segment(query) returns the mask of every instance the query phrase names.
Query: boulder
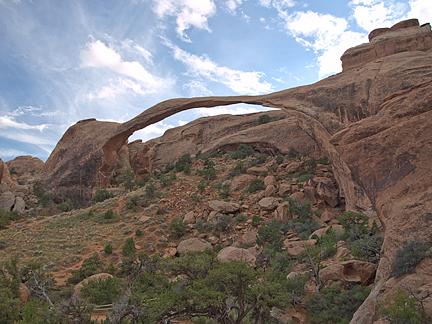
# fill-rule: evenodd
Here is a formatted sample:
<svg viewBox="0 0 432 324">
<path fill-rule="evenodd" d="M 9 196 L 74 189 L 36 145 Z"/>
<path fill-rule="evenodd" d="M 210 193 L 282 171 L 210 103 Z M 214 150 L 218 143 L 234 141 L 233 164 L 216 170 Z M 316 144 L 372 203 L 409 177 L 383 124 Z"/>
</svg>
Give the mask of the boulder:
<svg viewBox="0 0 432 324">
<path fill-rule="evenodd" d="M 288 174 L 291 174 L 296 173 L 302 171 L 303 167 L 303 162 L 292 162 L 285 169 Z"/>
<path fill-rule="evenodd" d="M 194 224 L 196 220 L 195 216 L 193 211 L 189 211 L 191 212 L 186 213 L 184 217 L 184 222 L 188 223 L 189 224 Z"/>
<path fill-rule="evenodd" d="M 316 193 L 318 197 L 318 198 L 323 200 L 333 208 L 337 206 L 339 202 L 339 191 L 336 189 L 328 185 L 328 181 L 319 181 L 316 187 Z"/>
<path fill-rule="evenodd" d="M 335 263 L 325 268 L 320 271 L 320 277 L 325 287 L 335 284 L 339 284 L 342 288 L 347 288 L 353 284 L 361 284 L 363 287 L 373 282 L 375 276 L 376 270 L 376 265 L 372 263 L 367 262 L 358 260 L 349 260 L 351 261 L 339 262 Z"/>
<path fill-rule="evenodd" d="M 285 198 L 289 196 L 292 192 L 292 185 L 288 184 L 282 184 L 279 186 L 279 190 L 278 193 L 279 197 Z"/>
<path fill-rule="evenodd" d="M 252 167 L 248 169 L 247 170 L 247 174 L 253 175 L 257 176 L 264 172 L 266 172 L 269 170 L 265 167 Z"/>
<path fill-rule="evenodd" d="M 274 185 L 268 185 L 265 190 L 264 192 L 264 196 L 267 197 L 272 197 L 276 196 L 277 190 Z"/>
<path fill-rule="evenodd" d="M 251 231 L 246 231 L 243 235 L 240 241 L 240 243 L 245 245 L 254 246 L 256 243 L 257 231 L 255 230 Z"/>
<path fill-rule="evenodd" d="M 224 214 L 233 213 L 239 210 L 241 207 L 239 204 L 231 202 L 227 202 L 214 200 L 209 202 L 208 201 L 208 205 L 211 210 L 219 212 Z"/>
<path fill-rule="evenodd" d="M 291 197 L 289 198 L 298 202 L 300 202 L 306 199 L 306 197 L 304 193 L 302 192 L 295 192 L 288 197 Z"/>
<path fill-rule="evenodd" d="M 198 251 L 202 252 L 206 249 L 213 249 L 212 244 L 204 240 L 196 238 L 191 238 L 180 242 L 177 248 L 177 250 L 179 254 L 185 254 L 187 250 L 188 251 Z"/>
<path fill-rule="evenodd" d="M 238 191 L 242 190 L 248 186 L 251 182 L 253 180 L 256 178 L 255 176 L 247 174 L 243 174 L 234 178 L 231 182 L 230 188 L 230 192 Z"/>
<path fill-rule="evenodd" d="M 273 217 L 282 221 L 288 220 L 288 213 L 290 206 L 289 202 L 285 201 L 278 205 L 276 209 L 273 214 Z"/>
<path fill-rule="evenodd" d="M 15 202 L 13 209 L 13 211 L 17 211 L 19 213 L 23 212 L 25 210 L 26 204 L 25 206 L 25 201 L 20 197 L 16 197 Z"/>
<path fill-rule="evenodd" d="M 262 199 L 258 202 L 258 204 L 260 209 L 266 211 L 272 211 L 277 208 L 278 205 L 281 200 L 280 198 L 271 197 L 267 197 Z"/>
<path fill-rule="evenodd" d="M 25 303 L 29 302 L 31 296 L 31 292 L 30 292 L 29 288 L 22 283 L 21 282 L 19 286 L 20 296 L 21 306 Z"/>
<path fill-rule="evenodd" d="M 2 209 L 6 211 L 11 211 L 11 208 L 14 206 L 15 202 L 15 196 L 9 191 L 8 191 L 1 194 L 0 195 L 0 209 Z"/>
<path fill-rule="evenodd" d="M 233 260 L 242 261 L 249 263 L 250 265 L 254 265 L 256 260 L 256 257 L 250 253 L 250 252 L 245 249 L 234 247 L 230 246 L 232 247 L 227 247 L 223 249 L 219 252 L 217 256 L 220 261 L 225 262 L 229 262 Z"/>
<path fill-rule="evenodd" d="M 285 239 L 284 244 L 287 249 L 288 254 L 289 254 L 293 257 L 297 256 L 300 253 L 304 250 L 304 246 L 307 245 L 313 246 L 315 245 L 317 241 L 314 239 L 308 239 L 310 240 L 302 241 L 292 241 L 286 240 Z"/>
<path fill-rule="evenodd" d="M 323 222 L 327 223 L 331 221 L 331 220 L 335 218 L 335 214 L 334 214 L 331 212 L 326 210 L 321 216 L 322 217 L 320 217 Z"/>
<path fill-rule="evenodd" d="M 278 185 L 278 183 L 275 176 L 271 175 L 269 175 L 264 178 L 264 182 L 265 186 L 273 185 L 276 188 Z"/>
<path fill-rule="evenodd" d="M 223 219 L 223 214 L 220 214 L 222 213 L 215 211 L 211 211 L 207 219 L 208 222 L 218 223 L 219 222 Z"/>
</svg>

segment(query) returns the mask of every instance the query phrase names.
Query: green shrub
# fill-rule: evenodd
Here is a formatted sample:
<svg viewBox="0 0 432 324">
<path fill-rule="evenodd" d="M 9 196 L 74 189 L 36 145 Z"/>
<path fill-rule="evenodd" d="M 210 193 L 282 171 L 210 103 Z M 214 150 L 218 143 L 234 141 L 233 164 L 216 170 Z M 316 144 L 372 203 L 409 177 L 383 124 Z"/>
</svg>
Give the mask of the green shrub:
<svg viewBox="0 0 432 324">
<path fill-rule="evenodd" d="M 153 181 L 149 181 L 149 182 L 145 188 L 145 192 L 146 196 L 152 198 L 156 196 L 156 187 Z"/>
<path fill-rule="evenodd" d="M 276 156 L 276 163 L 279 165 L 283 163 L 284 162 L 284 158 L 283 156 L 279 154 L 279 155 Z"/>
<path fill-rule="evenodd" d="M 57 208 L 62 212 L 68 212 L 72 210 L 74 208 L 72 208 L 70 200 L 63 202 L 57 205 Z"/>
<path fill-rule="evenodd" d="M 409 241 L 404 241 L 401 246 L 396 252 L 395 260 L 392 265 L 392 271 L 391 275 L 396 277 L 400 277 L 408 273 L 412 273 L 417 265 L 424 259 L 431 256 L 428 252 L 430 244 L 414 240 Z"/>
<path fill-rule="evenodd" d="M 267 160 L 267 156 L 264 154 L 260 154 L 257 158 L 252 161 L 252 164 L 255 166 L 260 165 L 266 162 Z"/>
<path fill-rule="evenodd" d="M 80 293 L 83 298 L 88 298 L 90 303 L 98 305 L 103 305 L 110 304 L 116 302 L 120 298 L 123 286 L 120 279 L 112 277 L 109 277 L 104 280 L 90 280 L 86 283 L 84 283 Z"/>
<path fill-rule="evenodd" d="M 290 213 L 292 212 L 296 214 L 299 218 L 289 220 L 287 224 L 289 228 L 294 229 L 298 235 L 299 239 L 305 240 L 315 231 L 320 228 L 320 225 L 313 220 L 312 215 L 311 208 L 311 204 L 309 201 L 301 203 L 291 199 L 287 199 L 290 203 Z"/>
<path fill-rule="evenodd" d="M 420 310 L 418 306 L 418 302 L 415 297 L 410 297 L 404 290 L 399 288 L 395 293 L 393 303 L 388 295 L 383 303 L 379 304 L 377 314 L 383 317 L 391 324 L 402 324 L 406 323 L 413 324 L 417 324 L 430 323 L 430 322 L 425 320 L 425 315 L 422 310 Z"/>
<path fill-rule="evenodd" d="M 277 219 L 273 219 L 258 228 L 258 234 L 256 238 L 257 245 L 264 246 L 268 249 L 275 252 L 281 252 L 283 247 L 283 243 L 284 233 L 286 233 L 287 228 Z"/>
<path fill-rule="evenodd" d="M 173 218 L 169 227 L 169 229 L 171 232 L 171 236 L 175 238 L 179 238 L 186 234 L 187 227 L 187 223 L 185 222 L 180 218 Z"/>
<path fill-rule="evenodd" d="M 317 166 L 317 161 L 314 159 L 309 159 L 304 162 L 304 168 L 308 171 L 313 171 Z"/>
<path fill-rule="evenodd" d="M 95 222 L 103 224 L 104 223 L 112 223 L 116 222 L 120 220 L 120 218 L 111 208 L 104 213 L 99 214 L 95 217 L 93 219 Z"/>
<path fill-rule="evenodd" d="M 251 147 L 247 145 L 243 144 L 241 144 L 236 150 L 228 153 L 229 156 L 234 159 L 243 159 L 254 154 L 254 149 Z"/>
<path fill-rule="evenodd" d="M 329 163 L 327 156 L 323 156 L 325 157 L 320 157 L 319 159 L 319 163 L 325 165 L 330 165 L 330 161 Z"/>
<path fill-rule="evenodd" d="M 136 236 L 138 237 L 142 235 L 142 230 L 138 228 L 135 233 Z"/>
<path fill-rule="evenodd" d="M 112 254 L 113 252 L 113 247 L 110 243 L 108 244 L 104 247 L 104 252 L 108 254 Z"/>
<path fill-rule="evenodd" d="M 216 179 L 216 170 L 211 166 L 209 167 L 207 166 L 203 168 L 202 174 L 203 178 L 208 181 Z"/>
<path fill-rule="evenodd" d="M 135 250 L 136 252 L 134 240 L 133 238 L 127 238 L 123 247 L 122 252 L 124 256 L 128 256 L 133 257 L 135 254 Z"/>
<path fill-rule="evenodd" d="M 229 179 L 233 178 L 239 175 L 244 174 L 247 172 L 247 166 L 241 161 L 239 161 L 234 168 L 230 170 L 226 178 Z"/>
<path fill-rule="evenodd" d="M 258 124 L 261 125 L 267 123 L 269 123 L 271 120 L 269 115 L 265 114 L 260 116 L 259 115 Z"/>
<path fill-rule="evenodd" d="M 299 154 L 297 150 L 292 146 L 290 146 L 287 155 L 290 158 L 295 158 L 299 156 Z"/>
<path fill-rule="evenodd" d="M 201 182 L 197 185 L 197 189 L 201 192 L 199 193 L 203 193 L 206 187 L 206 185 L 203 181 L 199 181 Z"/>
<path fill-rule="evenodd" d="M 119 179 L 123 184 L 126 189 L 130 191 L 131 190 L 134 188 L 135 173 L 134 172 L 131 168 L 127 168 L 121 175 Z"/>
<path fill-rule="evenodd" d="M 21 217 L 21 215 L 16 211 L 12 211 L 6 212 L 5 210 L 1 209 L 0 210 L 0 229 L 4 229 L 11 224 L 11 221 L 15 221 L 20 219 Z"/>
<path fill-rule="evenodd" d="M 47 192 L 38 200 L 38 204 L 44 206 L 42 207 L 47 207 L 49 205 L 53 204 L 53 194 L 49 192 Z"/>
<path fill-rule="evenodd" d="M 246 215 L 242 214 L 238 214 L 235 218 L 236 221 L 239 222 L 244 222 L 248 219 Z"/>
<path fill-rule="evenodd" d="M 186 175 L 188 171 L 189 173 L 192 164 L 192 160 L 191 157 L 189 153 L 182 155 L 178 161 L 174 165 L 176 172 L 184 172 Z"/>
<path fill-rule="evenodd" d="M 168 162 L 165 166 L 165 171 L 163 172 L 168 173 L 174 170 L 175 168 L 175 166 L 169 163 Z"/>
<path fill-rule="evenodd" d="M 278 168 L 277 165 L 274 165 L 269 167 L 269 172 L 272 173 L 276 173 Z"/>
<path fill-rule="evenodd" d="M 97 189 L 93 197 L 92 196 L 92 201 L 93 203 L 102 202 L 106 200 L 114 197 L 114 195 L 110 192 L 105 189 Z"/>
<path fill-rule="evenodd" d="M 252 218 L 251 226 L 256 227 L 257 227 L 261 224 L 262 220 L 262 217 L 258 215 L 253 215 Z"/>
<path fill-rule="evenodd" d="M 230 229 L 232 224 L 232 216 L 228 215 L 223 215 L 223 216 L 216 224 L 216 229 L 221 231 L 225 231 Z"/>
<path fill-rule="evenodd" d="M 227 184 L 222 185 L 221 190 L 219 193 L 219 196 L 223 198 L 227 198 L 229 196 L 230 190 L 230 184 L 227 183 Z"/>
<path fill-rule="evenodd" d="M 335 324 L 348 324 L 351 320 L 353 315 L 370 293 L 370 288 L 357 285 L 348 290 L 340 292 L 340 287 L 337 285 L 333 285 L 323 289 L 319 294 L 311 295 L 307 302 L 307 308 L 309 315 L 309 323 L 314 324 L 320 324 L 324 323 Z"/>
<path fill-rule="evenodd" d="M 37 181 L 33 186 L 33 193 L 36 197 L 40 198 L 45 194 L 46 190 L 45 191 L 44 187 L 40 181 Z"/>
<path fill-rule="evenodd" d="M 71 270 L 72 277 L 68 278 L 67 283 L 75 285 L 77 284 L 86 278 L 98 273 L 104 272 L 105 268 L 105 263 L 100 259 L 99 254 L 95 252 L 90 258 L 84 260 L 80 268 L 76 270 Z"/>
<path fill-rule="evenodd" d="M 248 187 L 246 187 L 245 191 L 250 193 L 254 193 L 258 191 L 265 190 L 265 188 L 264 181 L 261 179 L 253 179 Z"/>
</svg>

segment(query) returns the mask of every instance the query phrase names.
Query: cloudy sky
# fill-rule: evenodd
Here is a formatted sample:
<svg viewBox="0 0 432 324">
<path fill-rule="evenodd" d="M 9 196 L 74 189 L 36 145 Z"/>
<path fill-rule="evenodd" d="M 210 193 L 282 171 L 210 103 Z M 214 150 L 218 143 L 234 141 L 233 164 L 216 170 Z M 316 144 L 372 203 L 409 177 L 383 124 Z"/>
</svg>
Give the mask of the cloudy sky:
<svg viewBox="0 0 432 324">
<path fill-rule="evenodd" d="M 67 1 L 45 0 L 0 0 L 0 158 L 6 161 L 20 155 L 32 155 L 45 160 L 68 127 L 80 120 L 90 118 L 120 122 L 127 121 L 158 102 L 171 98 L 217 95 L 255 95 L 268 93 L 311 83 L 341 71 L 340 57 L 347 48 L 366 42 L 368 33 L 376 27 L 389 27 L 396 22 L 408 18 L 418 18 L 421 24 L 432 21 L 432 5 L 430 0 L 354 0 L 350 1 L 296 0 L 81 0 Z M 196 109 L 173 116 L 134 134 L 130 140 L 141 138 L 145 140 L 159 136 L 168 128 L 178 126 L 200 117 L 224 113 L 243 113 L 260 111 L 262 107 L 236 105 L 217 109 Z"/>
</svg>

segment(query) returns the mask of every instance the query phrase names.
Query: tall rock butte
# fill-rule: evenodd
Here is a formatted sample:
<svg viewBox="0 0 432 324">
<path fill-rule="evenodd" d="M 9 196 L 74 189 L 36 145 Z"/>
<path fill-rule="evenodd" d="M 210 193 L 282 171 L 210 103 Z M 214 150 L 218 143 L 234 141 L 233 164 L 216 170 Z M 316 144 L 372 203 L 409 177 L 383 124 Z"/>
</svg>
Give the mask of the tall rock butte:
<svg viewBox="0 0 432 324">
<path fill-rule="evenodd" d="M 273 153 L 282 152 L 290 141 L 309 154 L 325 154 L 331 161 L 336 179 L 341 189 L 340 195 L 345 198 L 347 209 L 362 212 L 379 219 L 385 231 L 385 237 L 375 283 L 370 295 L 356 313 L 351 323 L 373 323 L 380 320 L 376 312 L 377 303 L 400 287 L 408 286 L 421 291 L 432 291 L 432 259 L 423 260 L 414 273 L 398 279 L 389 276 L 396 251 L 403 241 L 415 239 L 431 243 L 432 209 L 432 35 L 430 24 L 420 26 L 415 18 L 397 24 L 390 28 L 373 30 L 368 37 L 370 42 L 347 50 L 342 57 L 343 72 L 308 86 L 299 87 L 261 96 L 246 96 L 173 99 L 155 105 L 124 124 L 109 123 L 89 120 L 79 122 L 66 132 L 45 164 L 43 170 L 46 185 L 52 188 L 59 199 L 70 198 L 83 202 L 89 201 L 93 188 L 107 186 L 111 177 L 122 168 L 131 166 L 142 177 L 156 166 L 173 161 L 185 152 L 225 150 L 243 143 L 251 143 L 258 150 Z M 250 116 L 234 117 L 230 116 L 198 120 L 176 130 L 170 130 L 161 138 L 145 143 L 127 143 L 128 138 L 136 131 L 181 111 L 196 108 L 213 107 L 243 103 L 280 109 L 287 117 L 272 124 L 271 132 L 263 125 L 244 130 L 242 125 L 253 124 Z M 432 312 L 432 302 L 425 306 Z M 301 141 L 291 140 L 298 135 Z M 271 111 L 273 117 L 281 116 Z M 238 133 L 229 132 L 230 127 Z"/>
</svg>

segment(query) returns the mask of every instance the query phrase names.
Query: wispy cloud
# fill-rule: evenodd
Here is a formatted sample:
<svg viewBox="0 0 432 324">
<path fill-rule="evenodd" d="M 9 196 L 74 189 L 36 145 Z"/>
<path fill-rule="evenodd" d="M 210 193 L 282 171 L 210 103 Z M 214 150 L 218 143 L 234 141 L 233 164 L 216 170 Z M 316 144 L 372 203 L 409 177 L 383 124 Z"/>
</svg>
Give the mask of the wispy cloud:
<svg viewBox="0 0 432 324">
<path fill-rule="evenodd" d="M 205 85 L 204 83 L 199 81 L 200 80 L 193 80 L 188 83 L 184 85 L 183 84 L 183 89 L 188 89 L 191 97 L 197 97 L 212 96 L 213 94 Z"/>
<path fill-rule="evenodd" d="M 200 108 L 194 109 L 191 111 L 199 115 L 206 116 L 213 116 L 225 114 L 237 115 L 255 113 L 261 111 L 256 108 L 252 107 L 233 106 L 229 107 L 209 108 Z"/>
<path fill-rule="evenodd" d="M 198 56 L 185 51 L 169 41 L 165 39 L 165 44 L 173 50 L 173 55 L 175 59 L 183 63 L 186 67 L 189 75 L 196 77 L 203 77 L 216 82 L 224 84 L 234 91 L 240 94 L 247 94 L 256 95 L 262 93 L 266 93 L 272 91 L 272 85 L 265 81 L 261 81 L 261 78 L 265 76 L 265 73 L 261 72 L 246 72 L 230 69 L 226 67 L 221 67 L 214 63 L 207 55 Z"/>
<path fill-rule="evenodd" d="M 39 125 L 31 125 L 24 123 L 16 122 L 13 117 L 7 116 L 0 116 L 0 128 L 5 129 L 7 128 L 11 128 L 23 130 L 29 130 L 33 129 L 38 130 L 41 132 L 49 125 L 45 124 Z"/>
<path fill-rule="evenodd" d="M 24 152 L 19 150 L 11 149 L 6 149 L 0 148 L 0 156 L 4 158 L 13 157 L 24 155 L 27 154 Z"/>
<path fill-rule="evenodd" d="M 169 124 L 165 123 L 162 121 L 159 122 L 148 126 L 143 129 L 137 131 L 129 138 L 129 142 L 131 142 L 138 139 L 142 139 L 144 143 L 145 142 L 153 138 L 158 137 L 164 134 L 165 131 L 171 128 L 173 128 L 176 126 Z"/>
<path fill-rule="evenodd" d="M 227 10 L 230 14 L 235 15 L 238 7 L 243 3 L 243 0 L 229 0 L 225 2 L 225 5 Z"/>
<path fill-rule="evenodd" d="M 185 31 L 192 27 L 209 31 L 211 31 L 208 25 L 208 19 L 216 13 L 216 4 L 211 0 L 201 0 L 197 1 L 189 0 L 153 0 L 153 9 L 159 19 L 163 20 L 167 17 L 175 17 L 177 26 L 176 31 L 181 40 L 188 42 L 191 42 L 191 40 Z"/>
</svg>

